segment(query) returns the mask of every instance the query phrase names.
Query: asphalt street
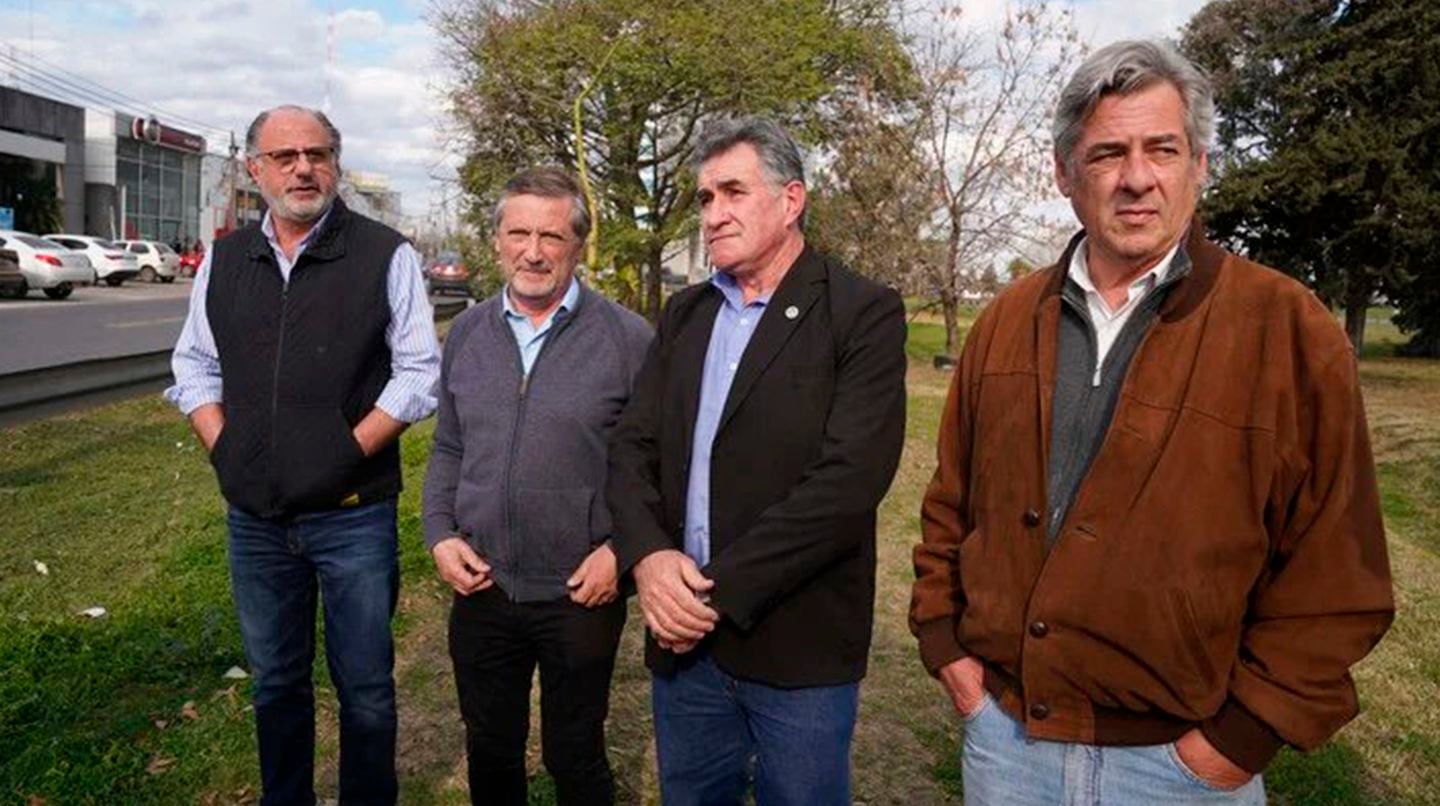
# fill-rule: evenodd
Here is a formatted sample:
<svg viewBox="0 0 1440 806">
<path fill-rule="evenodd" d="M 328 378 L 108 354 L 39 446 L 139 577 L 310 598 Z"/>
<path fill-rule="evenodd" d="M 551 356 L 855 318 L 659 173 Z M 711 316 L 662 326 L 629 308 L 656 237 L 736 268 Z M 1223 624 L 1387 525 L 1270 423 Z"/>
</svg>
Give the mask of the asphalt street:
<svg viewBox="0 0 1440 806">
<path fill-rule="evenodd" d="M 137 354 L 173 347 L 187 312 L 191 281 L 179 278 L 174 284 L 152 284 L 128 282 L 116 289 L 106 286 L 77 288 L 68 300 L 51 300 L 34 291 L 23 300 L 0 299 L 0 374 L 94 359 Z"/>
<path fill-rule="evenodd" d="M 53 301 L 34 291 L 23 300 L 0 298 L 0 375 L 87 360 L 123 356 L 173 348 L 187 313 L 191 280 L 178 278 L 174 284 L 149 284 L 129 281 L 120 287 L 79 287 L 67 300 Z M 458 301 L 458 296 L 431 296 L 432 304 Z"/>
</svg>

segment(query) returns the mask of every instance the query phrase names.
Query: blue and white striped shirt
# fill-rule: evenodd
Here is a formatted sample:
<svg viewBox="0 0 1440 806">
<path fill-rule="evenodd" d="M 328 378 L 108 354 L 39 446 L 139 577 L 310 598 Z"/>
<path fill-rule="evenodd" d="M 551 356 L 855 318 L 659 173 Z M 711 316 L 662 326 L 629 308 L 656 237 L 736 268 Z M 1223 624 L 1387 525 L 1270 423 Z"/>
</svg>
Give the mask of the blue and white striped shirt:
<svg viewBox="0 0 1440 806">
<path fill-rule="evenodd" d="M 425 290 L 421 258 L 408 241 L 397 248 L 391 259 L 387 277 L 387 292 L 391 315 L 385 338 L 391 354 L 391 377 L 375 405 L 394 419 L 413 423 L 431 415 L 438 406 L 434 388 L 439 376 L 440 360 L 432 308 Z M 207 318 L 206 299 L 213 249 L 207 253 L 194 279 L 188 315 L 172 356 L 172 371 L 177 382 L 163 393 L 186 415 L 203 405 L 222 402 L 222 381 L 218 350 Z M 260 226 L 271 247 L 287 284 L 294 264 L 329 215 L 328 211 L 296 246 L 294 259 L 287 258 L 276 239 L 269 212 Z"/>
</svg>

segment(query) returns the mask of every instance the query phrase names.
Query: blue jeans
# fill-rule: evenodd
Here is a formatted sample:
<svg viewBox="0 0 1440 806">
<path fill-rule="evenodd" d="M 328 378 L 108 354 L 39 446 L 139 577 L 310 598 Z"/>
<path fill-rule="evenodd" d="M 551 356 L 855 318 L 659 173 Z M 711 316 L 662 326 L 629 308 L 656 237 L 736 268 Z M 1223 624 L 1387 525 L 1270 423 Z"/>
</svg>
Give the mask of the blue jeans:
<svg viewBox="0 0 1440 806">
<path fill-rule="evenodd" d="M 397 724 L 393 675 L 394 656 L 390 622 L 396 606 L 399 584 L 395 500 L 274 520 L 257 518 L 233 507 L 229 513 L 231 582 L 245 650 L 253 675 L 253 695 L 263 792 L 262 804 L 312 804 L 315 800 L 313 781 L 315 712 L 312 680 L 317 596 L 323 602 L 326 656 L 340 705 L 340 801 L 345 804 L 393 804 L 398 796 L 394 761 Z"/>
<path fill-rule="evenodd" d="M 1028 739 L 1022 727 L 987 695 L 979 710 L 966 720 L 962 753 L 965 806 L 1153 806 L 1159 804 L 1182 806 L 1213 804 L 1264 806 L 1265 790 L 1260 775 L 1234 791 L 1220 790 L 1201 780 L 1183 765 L 1172 744 L 1143 746 L 1097 746 Z"/>
<path fill-rule="evenodd" d="M 753 777 L 756 806 L 850 806 L 849 752 L 858 706 L 858 683 L 788 689 L 738 679 L 721 670 L 707 654 L 681 666 L 672 678 L 652 675 L 653 710 L 662 801 L 668 806 L 733 806 L 739 804 Z"/>
</svg>

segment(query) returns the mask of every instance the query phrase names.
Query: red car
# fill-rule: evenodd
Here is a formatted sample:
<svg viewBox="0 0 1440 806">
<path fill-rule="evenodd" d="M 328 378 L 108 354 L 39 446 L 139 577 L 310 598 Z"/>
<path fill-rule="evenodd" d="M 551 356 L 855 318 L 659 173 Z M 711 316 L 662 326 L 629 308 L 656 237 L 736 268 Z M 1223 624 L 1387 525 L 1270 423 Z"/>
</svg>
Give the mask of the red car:
<svg viewBox="0 0 1440 806">
<path fill-rule="evenodd" d="M 469 273 L 460 256 L 454 252 L 442 252 L 425 270 L 428 292 L 433 295 L 453 291 L 458 291 L 466 296 L 470 296 Z"/>
<path fill-rule="evenodd" d="M 199 250 L 192 250 L 180 254 L 179 259 L 180 276 L 193 277 L 197 273 L 205 255 L 203 251 Z"/>
</svg>

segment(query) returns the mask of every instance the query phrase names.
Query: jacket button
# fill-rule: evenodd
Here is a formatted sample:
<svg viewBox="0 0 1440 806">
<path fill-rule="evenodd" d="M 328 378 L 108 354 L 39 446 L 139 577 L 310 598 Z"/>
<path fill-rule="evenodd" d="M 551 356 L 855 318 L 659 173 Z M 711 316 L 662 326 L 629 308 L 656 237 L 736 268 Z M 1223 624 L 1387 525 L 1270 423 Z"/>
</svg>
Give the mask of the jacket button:
<svg viewBox="0 0 1440 806">
<path fill-rule="evenodd" d="M 1036 720 L 1045 720 L 1050 715 L 1050 709 L 1044 703 L 1035 703 L 1030 707 L 1029 712 L 1031 717 Z"/>
<path fill-rule="evenodd" d="M 1024 525 L 1032 528 L 1040 525 L 1041 521 L 1041 515 L 1036 509 L 1032 508 L 1025 511 L 1022 518 Z"/>
<path fill-rule="evenodd" d="M 1043 638 L 1047 636 L 1049 631 L 1048 625 L 1042 621 L 1034 621 L 1029 627 L 1029 631 L 1032 636 L 1036 638 Z"/>
</svg>

